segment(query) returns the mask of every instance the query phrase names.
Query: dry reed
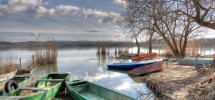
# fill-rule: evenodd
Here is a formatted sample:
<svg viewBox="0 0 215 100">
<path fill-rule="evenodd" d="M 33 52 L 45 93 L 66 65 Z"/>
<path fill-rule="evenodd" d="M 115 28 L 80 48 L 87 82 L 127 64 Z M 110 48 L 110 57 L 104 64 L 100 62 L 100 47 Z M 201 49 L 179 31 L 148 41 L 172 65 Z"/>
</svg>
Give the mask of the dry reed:
<svg viewBox="0 0 215 100">
<path fill-rule="evenodd" d="M 56 64 L 57 62 L 57 57 L 58 53 L 57 48 L 55 45 L 50 45 L 52 46 L 47 47 L 44 49 L 39 48 L 39 49 L 36 50 L 34 55 L 35 57 L 33 63 L 34 61 L 36 65 L 40 65 L 51 64 Z"/>
<path fill-rule="evenodd" d="M 0 56 L 0 75 L 3 74 L 11 72 L 16 70 L 17 68 L 13 61 L 13 57 L 12 56 L 8 57 L 11 58 L 5 61 L 2 60 Z"/>
<path fill-rule="evenodd" d="M 197 100 L 197 99 L 200 100 L 214 100 L 215 96 L 215 90 L 214 92 L 215 86 L 215 75 L 213 74 L 208 75 L 205 79 L 204 79 L 198 83 L 194 85 L 189 90 L 190 95 L 187 96 L 188 99 Z"/>
</svg>

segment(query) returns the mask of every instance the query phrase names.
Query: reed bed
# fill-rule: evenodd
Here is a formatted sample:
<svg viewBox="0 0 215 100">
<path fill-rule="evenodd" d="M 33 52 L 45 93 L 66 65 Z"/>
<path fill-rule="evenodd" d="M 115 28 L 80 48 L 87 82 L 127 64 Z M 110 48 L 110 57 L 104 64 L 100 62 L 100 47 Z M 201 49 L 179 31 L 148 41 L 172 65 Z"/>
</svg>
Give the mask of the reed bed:
<svg viewBox="0 0 215 100">
<path fill-rule="evenodd" d="M 10 58 L 11 59 L 6 60 L 8 61 L 3 61 L 1 58 L 0 56 L 0 75 L 3 74 L 11 72 L 16 70 L 17 68 L 12 59 L 12 55 Z"/>
<path fill-rule="evenodd" d="M 40 48 L 35 51 L 34 57 L 33 55 L 32 59 L 33 57 L 33 63 L 37 65 L 41 65 L 52 64 L 56 64 L 57 62 L 58 51 L 56 46 L 50 46 L 52 47 Z"/>
<path fill-rule="evenodd" d="M 2 68 L 1 70 L 3 69 L 3 72 L 2 70 L 1 73 L 0 74 L 8 73 L 16 70 L 17 69 L 15 65 L 13 64 L 6 65 L 8 64 L 4 65 L 7 67 Z"/>
</svg>

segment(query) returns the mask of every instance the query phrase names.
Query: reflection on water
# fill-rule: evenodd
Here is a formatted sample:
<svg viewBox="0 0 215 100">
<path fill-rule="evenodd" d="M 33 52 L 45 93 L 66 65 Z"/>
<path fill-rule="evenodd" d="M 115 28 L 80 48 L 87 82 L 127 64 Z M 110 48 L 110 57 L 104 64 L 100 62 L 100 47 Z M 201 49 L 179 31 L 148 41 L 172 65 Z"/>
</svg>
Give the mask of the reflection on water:
<svg viewBox="0 0 215 100">
<path fill-rule="evenodd" d="M 121 61 L 126 59 L 118 59 L 118 58 L 120 54 L 125 52 L 129 52 L 129 48 L 124 47 L 120 48 L 97 47 L 92 47 L 86 48 L 78 47 L 76 48 L 59 48 L 58 51 L 58 56 L 57 65 L 40 66 L 36 68 L 32 76 L 32 79 L 35 80 L 43 76 L 48 73 L 53 72 L 71 72 L 71 80 L 78 79 L 84 79 L 93 82 L 97 84 L 108 88 L 136 98 L 141 98 L 141 96 L 147 97 L 145 95 L 145 94 L 149 94 L 151 93 L 149 89 L 147 88 L 146 84 L 139 81 L 137 82 L 135 78 L 132 79 L 130 76 L 128 76 L 126 71 L 108 70 L 107 68 L 107 64 L 109 63 Z M 7 54 L 7 53 L 11 52 L 18 58 L 20 58 L 24 61 L 26 61 L 31 58 L 32 54 L 34 54 L 34 50 L 26 49 L 12 49 L 8 50 L 0 50 L 0 55 L 6 58 Z M 16 60 L 20 60 L 18 59 L 13 59 Z"/>
<path fill-rule="evenodd" d="M 106 56 L 110 55 L 109 54 L 109 51 L 106 50 L 106 47 L 97 47 L 97 51 L 96 54 L 98 62 L 98 65 L 104 65 L 105 62 L 106 64 Z"/>
<path fill-rule="evenodd" d="M 32 79 L 35 80 L 51 72 L 71 72 L 71 80 L 78 79 L 84 79 L 93 82 L 97 84 L 108 88 L 122 93 L 139 99 L 142 99 L 146 97 L 153 97 L 153 95 L 147 87 L 145 83 L 142 83 L 141 77 L 139 77 L 129 76 L 126 71 L 116 70 L 111 70 L 107 69 L 107 64 L 109 63 L 122 61 L 127 59 L 119 59 L 119 56 L 123 53 L 135 53 L 136 49 L 137 48 L 133 48 L 123 47 L 119 48 L 115 47 L 116 48 L 102 47 L 89 47 L 85 48 L 81 47 L 73 47 L 69 48 L 59 48 L 58 51 L 58 56 L 57 65 L 54 65 L 40 66 L 36 68 L 32 76 Z M 6 60 L 9 54 L 14 56 L 14 61 L 18 62 L 19 64 L 19 58 L 21 58 L 23 62 L 29 60 L 34 53 L 34 50 L 30 49 L 11 49 L 9 50 L 0 50 L 0 55 L 3 60 Z M 159 48 L 154 48 L 153 51 L 154 52 L 160 53 L 164 51 L 163 49 Z M 204 52 L 214 53 L 214 51 L 210 49 L 205 49 Z M 141 48 L 142 52 L 147 52 L 147 48 Z"/>
<path fill-rule="evenodd" d="M 38 66 L 37 66 L 34 71 L 33 75 L 31 76 L 34 76 L 35 80 L 36 79 L 39 77 L 41 77 L 47 74 L 48 73 L 54 72 L 58 72 L 57 65 L 55 64 L 50 65 Z"/>
<path fill-rule="evenodd" d="M 58 62 L 57 64 L 58 72 L 70 72 L 72 73 L 71 80 L 82 79 L 84 79 L 93 82 L 97 84 L 111 89 L 136 98 L 141 98 L 142 94 L 146 94 L 151 93 L 150 91 L 144 83 L 137 83 L 132 79 L 128 76 L 126 71 L 121 71 L 121 72 L 114 70 L 108 70 L 107 67 L 107 63 L 108 63 L 120 61 L 123 59 L 115 59 L 119 54 L 120 53 L 115 54 L 115 53 L 117 49 L 113 48 L 99 47 L 95 48 L 83 48 L 85 49 L 79 48 L 74 48 L 60 49 L 58 53 Z M 123 51 L 124 47 L 122 50 L 121 48 L 117 50 L 119 51 Z M 133 87 L 138 87 L 138 92 L 136 88 Z M 141 90 L 141 94 L 139 90 Z"/>
<path fill-rule="evenodd" d="M 30 78 L 28 79 L 31 80 L 27 82 L 30 83 L 33 81 L 35 81 L 44 76 L 48 74 L 46 73 L 57 72 L 58 72 L 57 67 L 57 65 L 55 64 L 50 65 L 38 66 L 35 68 L 34 69 Z"/>
</svg>

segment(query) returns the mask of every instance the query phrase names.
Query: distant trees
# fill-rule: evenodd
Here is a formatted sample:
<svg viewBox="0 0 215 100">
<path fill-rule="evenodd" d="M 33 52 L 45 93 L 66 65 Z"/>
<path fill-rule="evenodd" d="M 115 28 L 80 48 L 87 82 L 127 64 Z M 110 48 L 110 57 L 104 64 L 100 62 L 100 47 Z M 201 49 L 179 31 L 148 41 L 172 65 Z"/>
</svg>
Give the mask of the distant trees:
<svg viewBox="0 0 215 100">
<path fill-rule="evenodd" d="M 127 6 L 126 11 L 124 17 L 125 24 L 127 28 L 135 32 L 130 33 L 136 35 L 134 34 L 138 33 L 137 35 L 142 33 L 143 34 L 148 34 L 151 36 L 150 37 L 156 34 L 163 38 L 163 39 L 167 44 L 175 57 L 184 57 L 185 55 L 188 39 L 196 36 L 199 34 L 195 34 L 195 31 L 198 31 L 200 27 L 195 24 L 192 17 L 182 13 L 180 12 L 187 12 L 190 10 L 188 9 L 182 9 L 185 11 L 178 11 L 181 7 L 181 3 L 178 3 L 181 1 L 173 0 L 127 0 Z"/>
</svg>

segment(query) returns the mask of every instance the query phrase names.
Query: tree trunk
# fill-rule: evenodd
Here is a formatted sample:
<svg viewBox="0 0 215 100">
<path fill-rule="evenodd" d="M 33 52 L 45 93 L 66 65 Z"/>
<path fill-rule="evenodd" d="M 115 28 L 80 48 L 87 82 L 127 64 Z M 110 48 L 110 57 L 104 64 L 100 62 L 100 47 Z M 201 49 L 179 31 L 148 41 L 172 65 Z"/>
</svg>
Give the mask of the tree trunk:
<svg viewBox="0 0 215 100">
<path fill-rule="evenodd" d="M 148 53 L 152 53 L 152 41 L 153 33 L 151 33 L 149 39 L 148 43 L 149 41 L 149 49 L 148 47 L 149 51 Z"/>
<path fill-rule="evenodd" d="M 166 42 L 172 52 L 174 57 L 180 57 L 181 55 L 178 49 L 177 51 L 168 39 L 167 38 L 167 37 L 163 36 L 164 41 Z"/>
<path fill-rule="evenodd" d="M 186 53 L 187 43 L 188 39 L 188 35 L 186 35 L 184 39 L 183 47 L 181 52 L 181 56 L 184 58 Z"/>
<path fill-rule="evenodd" d="M 183 51 L 181 53 L 181 57 L 184 58 L 186 53 L 186 45 L 188 44 L 184 44 Z"/>
<path fill-rule="evenodd" d="M 141 54 L 140 53 L 140 45 L 138 41 L 137 37 L 135 37 L 136 44 L 138 48 L 137 51 L 137 55 Z"/>
</svg>

